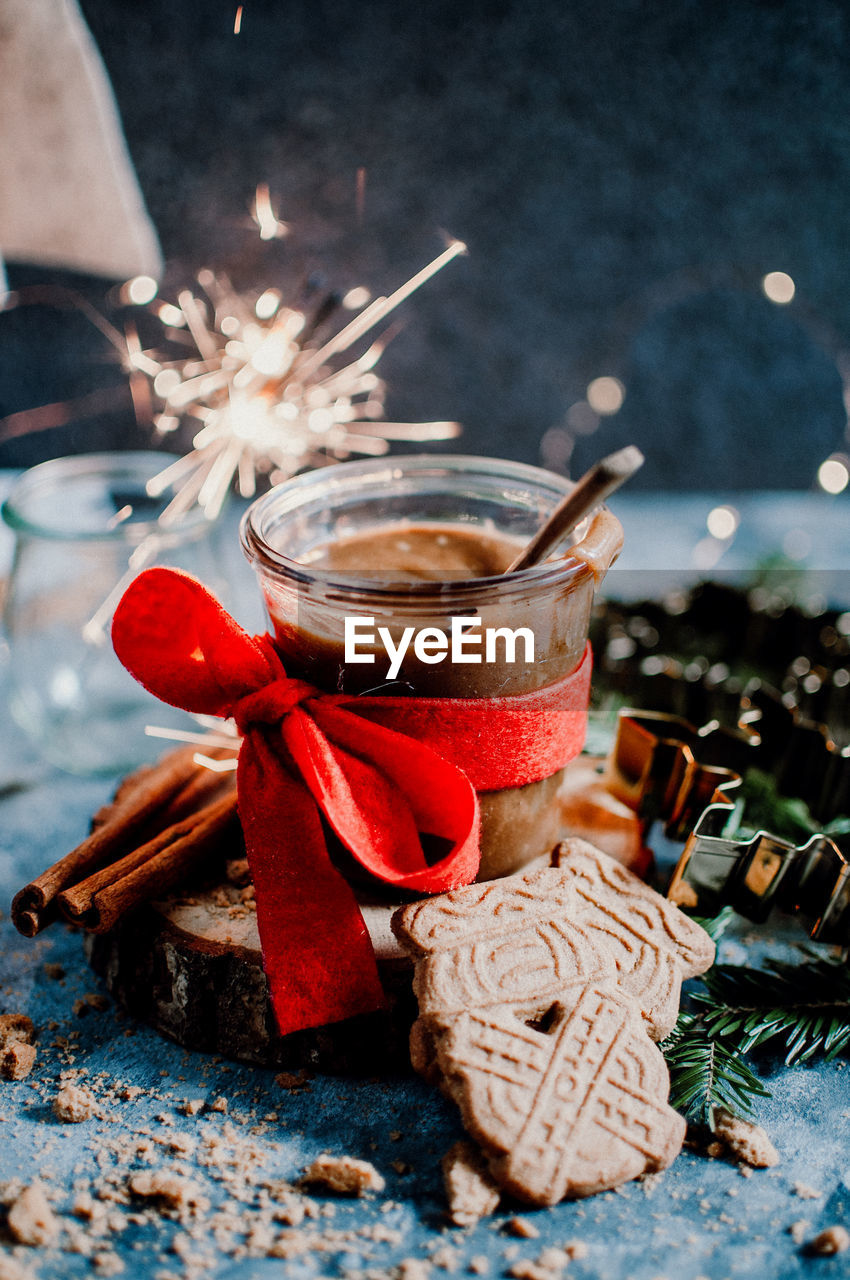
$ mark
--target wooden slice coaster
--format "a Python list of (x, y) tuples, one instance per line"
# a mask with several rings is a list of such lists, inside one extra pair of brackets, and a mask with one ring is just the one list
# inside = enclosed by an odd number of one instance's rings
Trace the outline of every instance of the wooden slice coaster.
[(263, 968), (255, 913), (251, 905), (242, 903), (240, 890), (222, 878), (221, 882), (173, 893), (124, 918), (109, 933), (86, 935), (85, 946), (92, 968), (103, 977), (112, 996), (131, 1013), (185, 1047), (265, 1066), (360, 1073), (409, 1071), (408, 1033), (417, 1011), (411, 988), (412, 965), (404, 958), (388, 924), (396, 904), (365, 902), (360, 905), (374, 946), (389, 1005), (385, 1011), (281, 1037), (276, 1029)]

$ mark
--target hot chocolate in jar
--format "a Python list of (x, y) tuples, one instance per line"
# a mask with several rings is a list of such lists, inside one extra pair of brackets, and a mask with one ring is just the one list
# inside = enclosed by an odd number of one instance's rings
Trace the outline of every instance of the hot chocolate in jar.
[[(480, 806), (480, 880), (514, 873), (549, 850), (564, 834), (558, 796), (565, 758), (581, 750), (590, 674), (587, 638), (593, 593), (622, 546), (622, 526), (604, 506), (580, 525), (570, 542), (542, 565), (513, 574), (505, 571), (570, 489), (570, 482), (545, 470), (507, 461), (453, 455), (345, 463), (297, 477), (254, 503), (242, 522), (242, 544), (258, 575), (277, 649), (288, 675), (339, 697), (355, 712), (358, 698), (386, 699), (388, 708), (409, 697), (425, 709), (455, 699), (474, 710), (470, 755), (489, 755), (481, 734), (493, 734), (492, 758), (501, 757), (504, 768), (476, 769), (485, 787), (472, 775)], [(503, 725), (523, 723), (513, 753)], [(452, 743), (455, 763), (464, 768), (464, 743)], [(529, 734), (534, 760), (505, 758), (526, 753)]]

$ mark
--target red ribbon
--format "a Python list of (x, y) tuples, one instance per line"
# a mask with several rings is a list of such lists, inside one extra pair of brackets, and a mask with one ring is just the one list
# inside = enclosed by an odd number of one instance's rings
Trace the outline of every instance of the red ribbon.
[[(329, 858), (321, 816), (360, 866), (384, 883), (423, 894), (443, 892), (474, 881), (479, 866), (477, 791), (519, 786), (551, 775), (581, 751), (585, 732), (591, 661), (589, 647), (579, 667), (567, 677), (534, 693), (492, 699), (388, 698), (331, 694), (287, 675), (269, 636), (249, 636), (198, 581), (183, 572), (159, 567), (143, 571), (126, 591), (114, 615), (111, 638), (120, 661), (143, 686), (164, 701), (193, 712), (234, 718), (243, 735), (237, 774), (239, 809), (255, 890), (259, 931), (272, 1002), (281, 1033), (328, 1023), (382, 1007), (384, 999), (373, 950), (351, 886)], [(418, 833), (444, 838), (450, 852), (429, 866)]]

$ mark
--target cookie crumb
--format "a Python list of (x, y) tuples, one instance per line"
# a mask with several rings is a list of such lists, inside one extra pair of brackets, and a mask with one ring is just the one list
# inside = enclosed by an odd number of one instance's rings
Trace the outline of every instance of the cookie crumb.
[(555, 1273), (550, 1269), (541, 1267), (538, 1262), (527, 1259), (523, 1259), (511, 1265), (507, 1273), (514, 1280), (556, 1280), (560, 1273)]
[(8, 1080), (21, 1080), (29, 1076), (35, 1062), (37, 1051), (33, 1044), (15, 1041), (0, 1050), (0, 1076)]
[(180, 1109), (185, 1115), (193, 1117), (200, 1113), (205, 1105), (203, 1099), (190, 1099), (185, 1101)]
[(228, 1111), (228, 1102), (227, 1098), (223, 1096), (219, 1096), (209, 1105), (209, 1111), (226, 1114)]
[(809, 1200), (820, 1199), (822, 1196), (822, 1192), (800, 1181), (793, 1183), (793, 1192), (799, 1199)]
[(497, 1209), (500, 1199), (500, 1191), (491, 1177), (481, 1154), (473, 1144), (466, 1140), (460, 1140), (453, 1145), (443, 1158), (441, 1164), (449, 1208), (449, 1218), (453, 1224), (461, 1227), (474, 1225), (479, 1219), (492, 1213)]
[(808, 1252), (818, 1256), (830, 1256), (847, 1251), (850, 1246), (850, 1234), (842, 1225), (833, 1225), (819, 1233), (808, 1245)]
[(35, 1037), (35, 1030), (34, 1025), (29, 1017), (23, 1014), (14, 1013), (10, 1014), (0, 1015), (0, 1049), (4, 1049), (16, 1043), (33, 1044)]
[(247, 858), (227, 859), (225, 870), (225, 875), (228, 883), (238, 887), (243, 887), (250, 884), (250, 872)]
[(430, 1280), (431, 1274), (430, 1264), (424, 1260), (413, 1258), (406, 1258), (399, 1263), (395, 1273), (397, 1280)]
[(543, 1250), (536, 1260), (524, 1259), (517, 1262), (510, 1268), (508, 1274), (516, 1280), (560, 1280), (570, 1260), (566, 1250), (550, 1247)]
[(520, 1238), (529, 1239), (538, 1238), (540, 1233), (538, 1228), (526, 1218), (520, 1216), (516, 1216), (507, 1220), (504, 1224), (504, 1230), (509, 1234)]
[(303, 1256), (310, 1251), (315, 1242), (315, 1237), (303, 1231), (291, 1230), (280, 1234), (268, 1250), (268, 1256), (287, 1260)]
[(272, 1215), (275, 1221), (281, 1222), (288, 1226), (297, 1227), (301, 1225), (306, 1215), (305, 1199), (287, 1187), (275, 1188), (272, 1198)]
[(128, 1181), (128, 1187), (132, 1194), (140, 1198), (158, 1202), (167, 1208), (181, 1211), (190, 1209), (205, 1210), (209, 1208), (209, 1201), (201, 1193), (197, 1184), (178, 1172), (166, 1169), (135, 1173)]
[(773, 1167), (779, 1163), (779, 1155), (763, 1128), (736, 1115), (726, 1108), (714, 1108), (712, 1119), (714, 1132), (734, 1157), (752, 1168), (762, 1168)]
[(788, 1226), (787, 1230), (795, 1244), (800, 1245), (804, 1242), (809, 1232), (811, 1224), (806, 1220), (798, 1220)]
[(125, 1268), (124, 1264), (119, 1255), (113, 1252), (100, 1252), (92, 1257), (92, 1262), (97, 1275), (107, 1277), (115, 1276), (123, 1272)]
[(588, 1257), (589, 1251), (587, 1244), (582, 1240), (573, 1240), (563, 1244), (563, 1250), (569, 1260), (582, 1260)]
[(42, 1246), (50, 1244), (58, 1235), (58, 1223), (47, 1201), (41, 1183), (35, 1182), (22, 1190), (9, 1208), (7, 1220), (7, 1229), (13, 1240), (20, 1244), (32, 1246)]
[(294, 1092), (308, 1088), (310, 1078), (307, 1072), (302, 1069), (294, 1073), (286, 1071), (279, 1072), (275, 1077), (275, 1082), (278, 1086), (287, 1090), (290, 1092)]
[(80, 1123), (89, 1119), (97, 1113), (97, 1106), (94, 1098), (89, 1091), (72, 1084), (66, 1084), (57, 1094), (53, 1102), (53, 1112), (58, 1119), (65, 1123)]
[(336, 1157), (328, 1155), (320, 1155), (309, 1167), (301, 1178), (302, 1184), (315, 1186), (338, 1195), (361, 1196), (370, 1191), (381, 1192), (385, 1187), (385, 1180), (371, 1163), (349, 1156)]

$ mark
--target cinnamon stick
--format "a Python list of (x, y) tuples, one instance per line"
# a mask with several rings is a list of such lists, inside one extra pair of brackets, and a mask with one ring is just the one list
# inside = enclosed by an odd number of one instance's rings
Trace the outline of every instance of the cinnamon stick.
[[(151, 837), (154, 828), (172, 824), (189, 813), (198, 801), (199, 791), (208, 795), (221, 790), (230, 776), (199, 768), (194, 760), (195, 748), (183, 747), (168, 753), (152, 766), (140, 770), (122, 783), (114, 800), (96, 815), (93, 831), (81, 844), (22, 889), (14, 898), (11, 909), (12, 920), (19, 932), (29, 937), (35, 936), (56, 914), (55, 902), (59, 894), (94, 873), (141, 841)], [(199, 777), (207, 774), (208, 780)]]
[(238, 830), (235, 789), (231, 787), (228, 792), (182, 820), (169, 826), (148, 842), (59, 894), (56, 902), (67, 919), (93, 932), (105, 932), (126, 912), (164, 892), (207, 856), (233, 839)]

